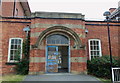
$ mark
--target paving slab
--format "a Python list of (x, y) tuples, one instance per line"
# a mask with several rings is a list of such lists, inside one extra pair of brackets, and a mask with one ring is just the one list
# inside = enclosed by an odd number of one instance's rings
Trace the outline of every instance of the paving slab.
[(90, 83), (96, 82), (94, 83), (98, 82), (96, 83), (103, 83), (99, 81), (96, 77), (88, 75), (76, 75), (68, 73), (59, 73), (57, 74), (50, 74), (36, 75), (31, 75), (25, 76), (27, 77), (23, 80), (26, 81), (43, 81), (41, 82), (50, 81), (48, 82), (53, 81), (69, 81), (69, 82), (70, 83), (70, 81), (73, 81), (73, 82), (77, 81), (81, 82), (80, 81), (84, 82), (82, 81), (88, 82), (92, 82)]

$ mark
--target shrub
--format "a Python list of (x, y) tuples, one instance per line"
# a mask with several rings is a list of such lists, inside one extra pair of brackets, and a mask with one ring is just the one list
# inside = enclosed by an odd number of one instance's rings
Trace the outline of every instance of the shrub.
[(23, 59), (18, 63), (16, 65), (17, 74), (24, 75), (28, 74), (29, 68), (29, 61), (24, 58), (25, 59)]
[[(88, 59), (87, 66), (89, 75), (90, 74), (94, 75), (98, 77), (106, 78), (110, 78), (110, 68), (111, 68), (110, 64), (111, 66), (110, 61), (110, 57), (106, 55), (107, 56), (98, 57), (100, 58), (95, 58), (90, 61)], [(120, 66), (119, 59), (115, 57), (112, 58), (112, 64), (113, 62), (112, 66), (115, 67), (119, 67)]]
[(20, 62), (16, 63), (16, 68), (17, 74), (25, 75), (28, 74), (29, 70), (29, 45), (30, 47), (29, 43), (30, 45), (29, 40), (28, 38), (23, 44), (23, 53), (24, 57), (23, 55), (22, 60), (19, 59), (18, 61)]

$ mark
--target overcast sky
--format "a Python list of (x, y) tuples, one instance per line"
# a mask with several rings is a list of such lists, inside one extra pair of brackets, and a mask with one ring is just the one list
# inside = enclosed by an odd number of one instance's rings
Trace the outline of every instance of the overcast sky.
[(104, 19), (103, 14), (106, 11), (110, 9), (108, 8), (116, 8), (118, 7), (118, 3), (120, 0), (28, 0), (30, 7), (31, 11), (33, 12), (37, 11), (52, 12), (60, 12), (75, 13), (80, 13), (84, 14), (86, 19), (89, 20), (102, 20)]

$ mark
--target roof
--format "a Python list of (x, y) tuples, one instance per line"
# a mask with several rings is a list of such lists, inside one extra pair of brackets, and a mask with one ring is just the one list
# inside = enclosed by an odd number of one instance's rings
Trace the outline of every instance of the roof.
[(20, 2), (22, 6), (24, 11), (25, 11), (25, 15), (27, 16), (31, 16), (31, 12), (28, 2), (28, 0), (20, 0)]
[(120, 0), (118, 3), (118, 8), (117, 8), (111, 13), (110, 17), (111, 19), (115, 17), (116, 17), (120, 18)]

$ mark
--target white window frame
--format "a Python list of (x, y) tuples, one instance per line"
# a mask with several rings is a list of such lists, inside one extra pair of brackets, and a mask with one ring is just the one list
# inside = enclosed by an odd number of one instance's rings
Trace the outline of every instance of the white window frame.
[(120, 67), (114, 67), (116, 68), (112, 68), (112, 77), (113, 83), (120, 83), (120, 73), (117, 72), (120, 71)]
[(90, 45), (90, 41), (98, 41), (99, 42), (99, 46), (100, 56), (99, 57), (103, 56), (102, 55), (101, 44), (101, 40), (99, 39), (90, 39), (88, 40), (89, 50), (89, 60), (91, 60), (91, 54)]
[(20, 39), (21, 41), (21, 48), (20, 59), (22, 59), (22, 52), (23, 40), (22, 38), (11, 38), (10, 37), (9, 42), (8, 55), (8, 62), (17, 62), (19, 61), (11, 60), (10, 61), (10, 57), (11, 45), (11, 40), (14, 39)]

